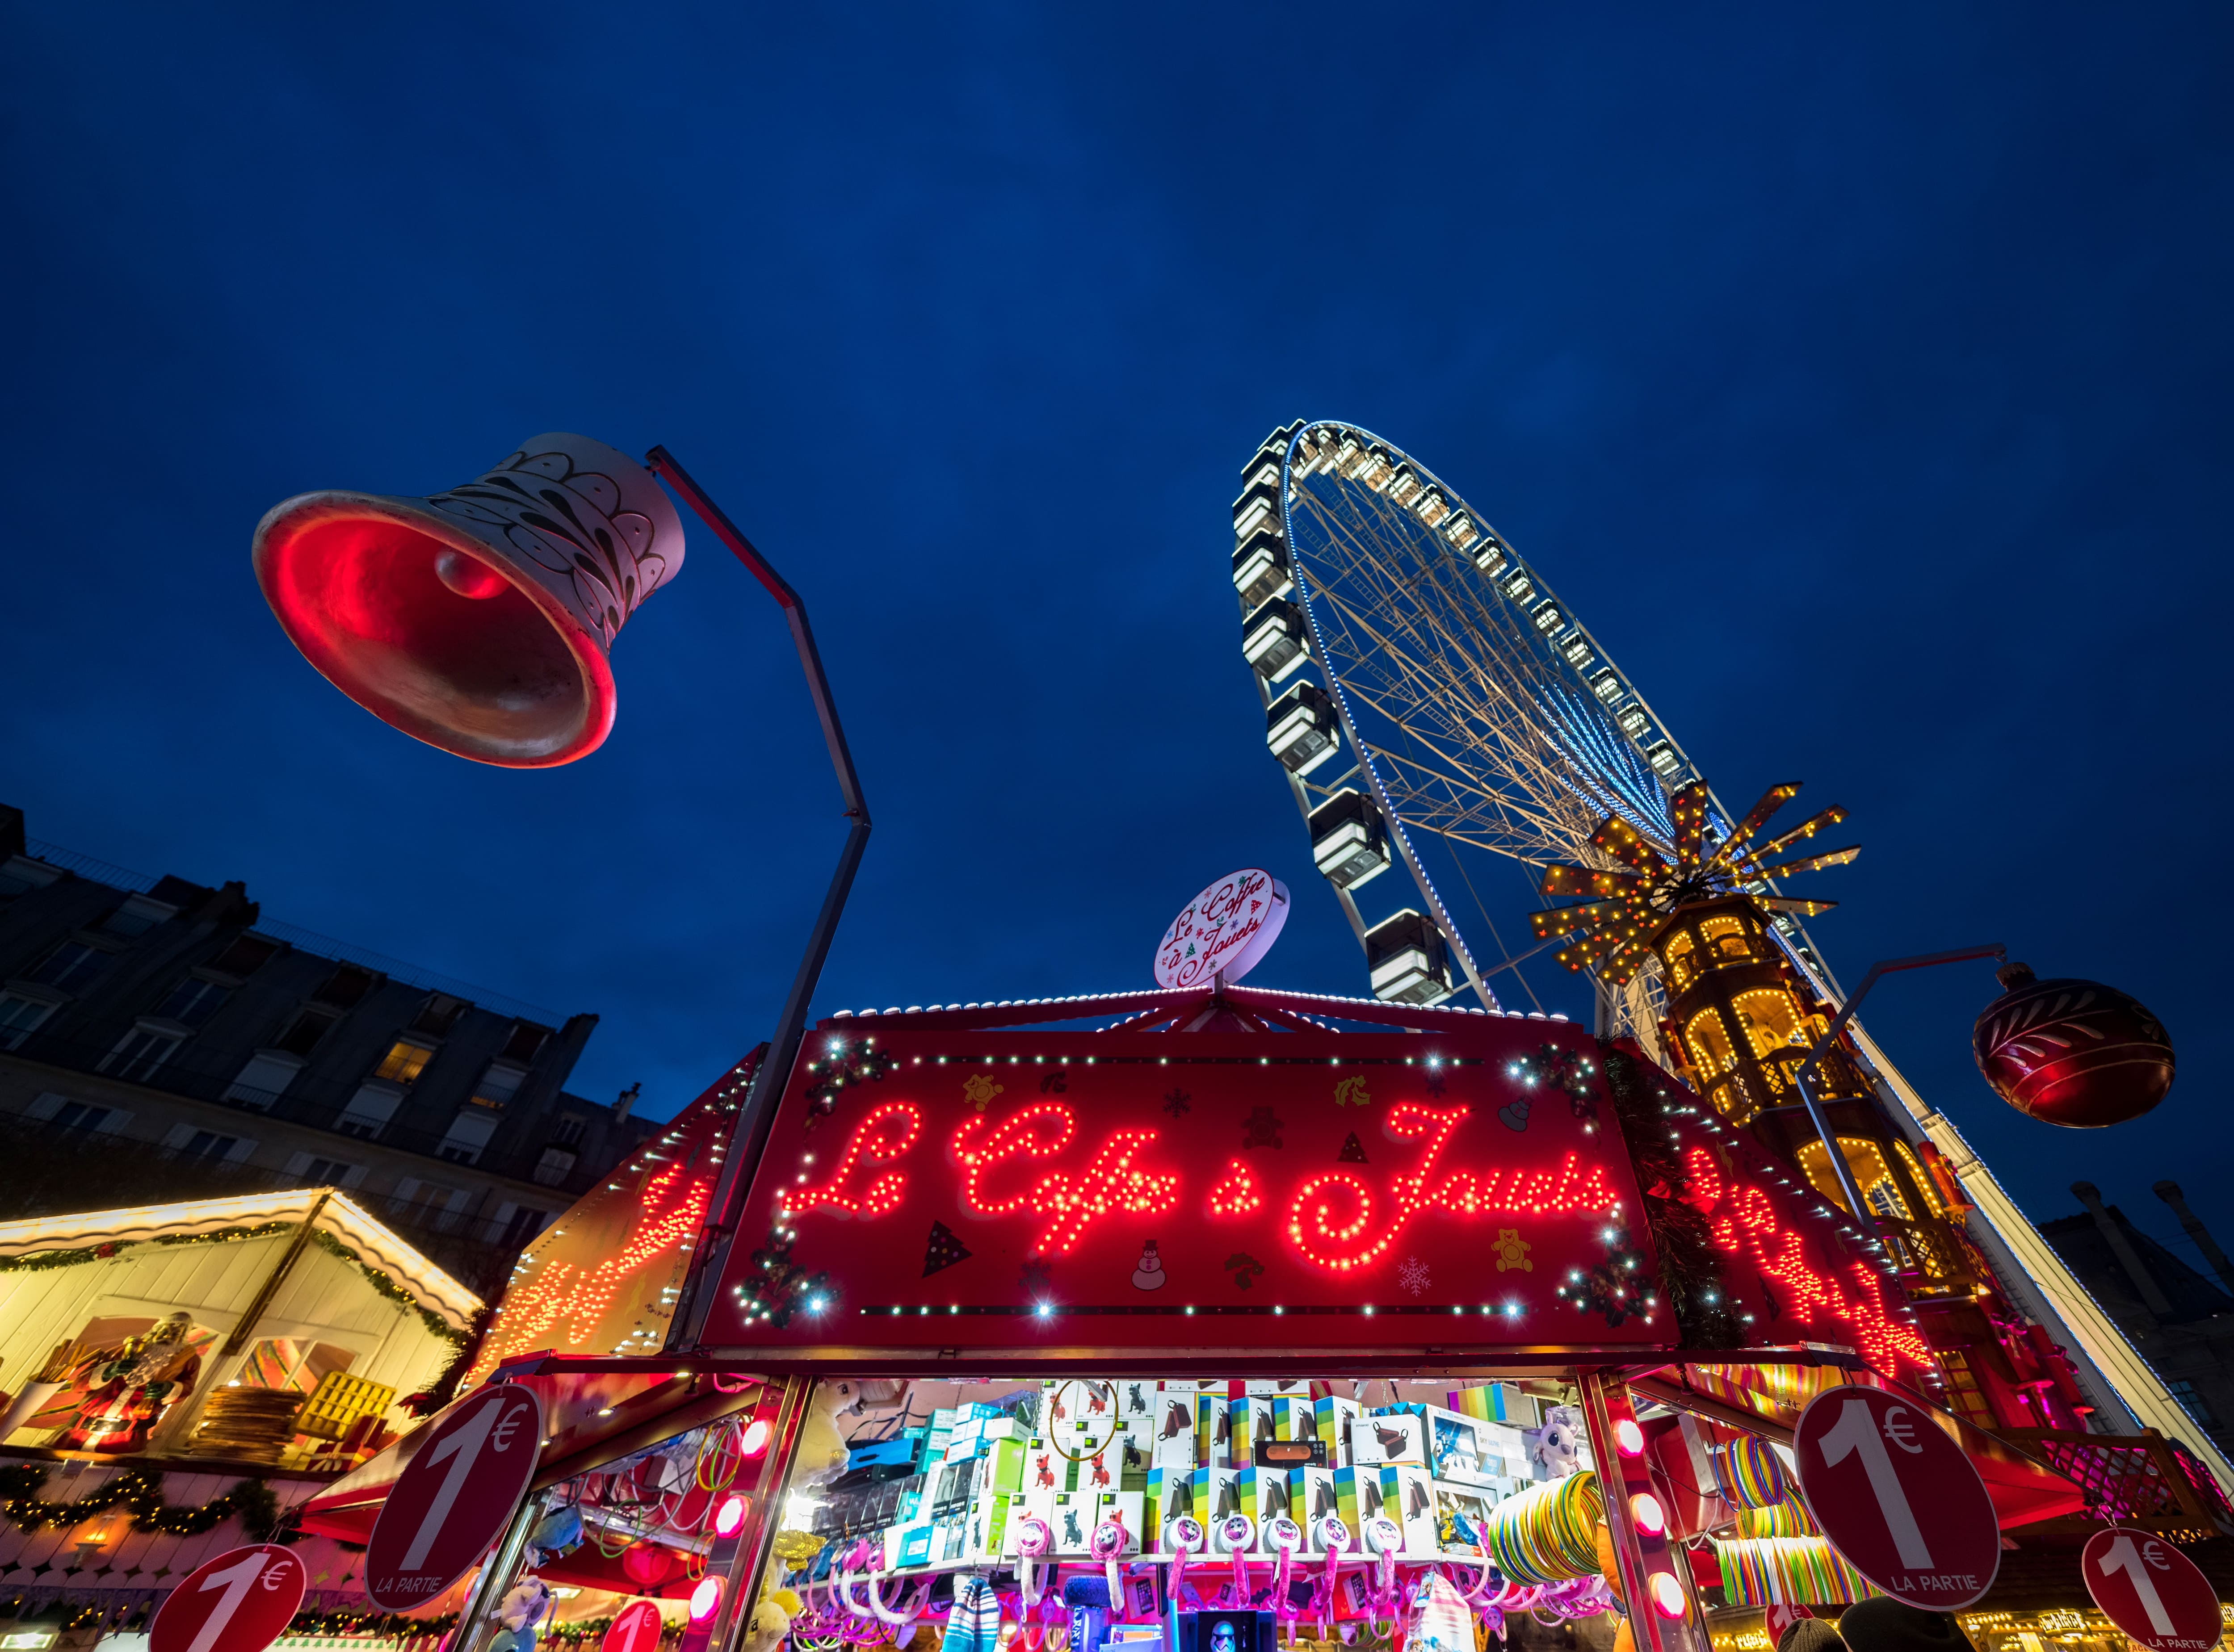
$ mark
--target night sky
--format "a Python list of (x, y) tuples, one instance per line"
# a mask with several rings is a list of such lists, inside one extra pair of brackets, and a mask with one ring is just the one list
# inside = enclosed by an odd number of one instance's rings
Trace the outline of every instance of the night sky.
[[(2066, 1214), (2081, 1174), (2156, 1232), (2177, 1232), (2148, 1184), (2171, 1175), (2234, 1243), (2222, 1002), (2227, 748), (2229, 369), (2234, 362), (2234, 15), (2222, 7), (1871, 6), (1832, 19), (1781, 9), (1259, 7), (7, 7), (5, 155), (9, 624), (0, 798), (26, 808), (32, 835), (149, 872), (245, 881), (268, 915), (602, 1022), (572, 1087), (671, 1111), (768, 1031), (843, 833), (836, 793), (777, 611), (708, 535), (617, 641), (618, 729), (593, 760), (540, 774), (476, 768), (392, 733), (318, 680), (272, 623), (249, 571), (249, 532), (271, 503), (317, 486), (421, 494), (469, 478), (544, 429), (676, 451), (810, 604), (878, 826), (817, 1011), (1138, 988), (1169, 917), (1218, 873), (1260, 864), (1296, 890), (1296, 915), (1255, 983), (1361, 994), (1365, 971), (1264, 743), (1226, 571), (1237, 468), (1276, 422), (1333, 416), (1379, 430), (1446, 476), (1555, 583), (1735, 807), (1782, 779), (1849, 807), (1861, 861), (1809, 883), (1845, 904), (1811, 928), (1850, 983), (1876, 958), (2002, 939), (2043, 974), (2097, 976), (2152, 1005), (2179, 1043), (2181, 1078), (2146, 1120), (2084, 1138), (2020, 1119), (1983, 1088), (1967, 1049), (1972, 1016), (1997, 991), (1983, 963), (1893, 980), (1865, 1018), (1914, 1081), (1955, 1114), (2035, 1218)], [(1585, 995), (1545, 967), (1536, 991), (1581, 1014)]]

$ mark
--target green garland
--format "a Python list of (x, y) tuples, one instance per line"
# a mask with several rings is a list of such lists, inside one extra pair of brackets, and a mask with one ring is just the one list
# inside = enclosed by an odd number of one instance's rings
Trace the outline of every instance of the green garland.
[(456, 1613), (425, 1619), (375, 1610), (362, 1611), (343, 1610), (327, 1611), (304, 1610), (291, 1619), (285, 1633), (294, 1636), (366, 1636), (387, 1638), (408, 1638), (447, 1635), (457, 1623)]
[(1670, 1089), (1688, 1102), (1695, 1100), (1690, 1092), (1615, 1044), (1602, 1042), (1603, 1065), (1613, 1112), (1641, 1185), (1646, 1224), (1656, 1257), (1658, 1295), (1672, 1309), (1684, 1346), (1700, 1350), (1740, 1347), (1747, 1340), (1722, 1276), (1721, 1257), (1712, 1243), (1706, 1218), (1691, 1202), (1690, 1172), (1669, 1136)]
[(285, 1544), (294, 1534), (296, 1511), (281, 1512), (275, 1494), (262, 1479), (243, 1479), (221, 1496), (199, 1505), (169, 1505), (162, 1499), (163, 1475), (159, 1472), (138, 1466), (124, 1469), (95, 1490), (73, 1501), (50, 1501), (39, 1497), (50, 1471), (42, 1464), (21, 1463), (0, 1467), (0, 1514), (28, 1535), (49, 1526), (70, 1526), (121, 1507), (130, 1515), (133, 1531), (180, 1537), (206, 1534), (231, 1516), (239, 1516), (244, 1531), (257, 1542)]
[(470, 1339), (470, 1332), (451, 1327), (441, 1316), (426, 1307), (389, 1274), (365, 1262), (358, 1252), (321, 1228), (312, 1231), (312, 1241), (335, 1257), (355, 1264), (378, 1295), (415, 1312), (431, 1334), (460, 1348)]
[[(441, 1316), (424, 1305), (390, 1275), (368, 1263), (356, 1251), (322, 1228), (312, 1230), (311, 1240), (336, 1257), (354, 1264), (380, 1296), (415, 1314), (429, 1333), (461, 1349), (472, 1341), (472, 1331), (452, 1327)], [(0, 1258), (0, 1272), (56, 1269), (113, 1258), (138, 1241), (117, 1241), (88, 1249), (52, 1250)], [(192, 1234), (165, 1234), (146, 1242), (164, 1246), (235, 1242), (291, 1232), (301, 1224), (295, 1221), (278, 1219), (252, 1226), (234, 1226)]]

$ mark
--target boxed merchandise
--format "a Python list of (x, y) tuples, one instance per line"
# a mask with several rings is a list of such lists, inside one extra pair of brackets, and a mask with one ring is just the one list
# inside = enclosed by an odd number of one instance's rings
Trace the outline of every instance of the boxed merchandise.
[(1438, 1548), (1438, 1515), (1432, 1479), (1426, 1468), (1401, 1465), (1383, 1465), (1379, 1470), (1382, 1514), (1402, 1526), (1405, 1554), (1415, 1557), (1432, 1555)]
[(1231, 1460), (1237, 1464), (1255, 1461), (1255, 1446), (1259, 1440), (1269, 1440), (1281, 1437), (1277, 1434), (1276, 1407), (1280, 1402), (1272, 1398), (1248, 1396), (1231, 1401)]
[(1222, 1392), (1199, 1392), (1196, 1398), (1196, 1459), (1198, 1466), (1226, 1466), (1231, 1463), (1231, 1413), (1230, 1399)]
[(1016, 1491), (1022, 1488), (1028, 1442), (1021, 1438), (1010, 1437), (994, 1441), (979, 1461), (978, 1471), (981, 1485), (988, 1488), (1003, 1491)]
[(974, 1457), (940, 1466), (926, 1477), (929, 1485), (927, 1513), (933, 1519), (949, 1518), (966, 1509), (980, 1481), (981, 1464)]
[(1349, 1528), (1354, 1538), (1362, 1531), (1362, 1520), (1380, 1512), (1380, 1496), (1377, 1469), (1347, 1466), (1331, 1470), (1336, 1505), (1334, 1510)]
[(1150, 1466), (1190, 1472), (1198, 1463), (1196, 1426), (1197, 1398), (1191, 1384), (1184, 1394), (1173, 1392), (1174, 1385), (1166, 1383), (1157, 1399), (1158, 1414), (1150, 1439)]
[(1122, 1553), (1132, 1554), (1140, 1552), (1145, 1546), (1146, 1501), (1144, 1492), (1137, 1491), (1099, 1492), (1094, 1499), (1094, 1527), (1113, 1522), (1121, 1526), (1127, 1537)]
[(892, 1525), (885, 1528), (883, 1534), (883, 1564), (885, 1570), (929, 1564), (932, 1524), (927, 1520), (922, 1522)]
[(1502, 1472), (1501, 1456), (1486, 1449), (1481, 1435), (1487, 1426), (1460, 1413), (1439, 1407), (1427, 1407), (1426, 1417), (1430, 1467), (1436, 1479), (1476, 1485), (1484, 1484), (1491, 1475)]
[(1425, 1419), (1409, 1412), (1357, 1416), (1349, 1423), (1350, 1461), (1360, 1467), (1402, 1463), (1424, 1469), (1428, 1466)]
[(1306, 1396), (1275, 1396), (1270, 1400), (1272, 1438), (1284, 1441), (1308, 1440), (1318, 1438), (1316, 1414), (1313, 1401)]
[(1349, 1423), (1363, 1414), (1362, 1407), (1355, 1401), (1324, 1396), (1314, 1401), (1316, 1432), (1320, 1439), (1326, 1440), (1335, 1467), (1351, 1466), (1352, 1461), (1349, 1453)]
[(1254, 1471), (1254, 1504), (1246, 1509), (1257, 1524), (1260, 1535), (1258, 1547), (1270, 1553), (1271, 1547), (1269, 1539), (1262, 1536), (1269, 1521), (1282, 1517), (1300, 1521), (1296, 1512), (1297, 1479), (1292, 1472), (1258, 1466)]
[(1434, 1482), (1438, 1545), (1446, 1553), (1481, 1554), (1485, 1550), (1490, 1511), (1495, 1500), (1495, 1494), (1477, 1487), (1439, 1479)]
[(1024, 1522), (1035, 1518), (1043, 1523), (1052, 1534), (1056, 1529), (1055, 1514), (1056, 1499), (1062, 1494), (1050, 1487), (1036, 1488), (1028, 1487), (1020, 1499), (1012, 1501), (1008, 1523), (1003, 1537), (1003, 1554), (1012, 1557), (1019, 1553), (1018, 1542)]
[(1325, 1516), (1342, 1512), (1336, 1492), (1336, 1469), (1308, 1467), (1290, 1473), (1290, 1517), (1304, 1530), (1307, 1551), (1314, 1555), (1324, 1552), (1317, 1531), (1318, 1522)]
[(1052, 1526), (1055, 1532), (1051, 1552), (1059, 1556), (1082, 1557), (1088, 1554), (1093, 1524), (1094, 1498), (1088, 1493), (1068, 1492), (1056, 1494)]
[(1250, 1396), (1293, 1396), (1308, 1400), (1310, 1385), (1308, 1380), (1288, 1380), (1250, 1379), (1244, 1385), (1245, 1394)]
[(1068, 1466), (1046, 1441), (1035, 1439), (1027, 1444), (1023, 1465), (1023, 1489), (1029, 1492), (1035, 1491), (1053, 1492), (1067, 1488)]
[(1157, 1410), (1158, 1385), (1152, 1381), (1128, 1381), (1118, 1383), (1118, 1418), (1125, 1431), (1145, 1439), (1151, 1435)]
[(1012, 1505), (1018, 1500), (1016, 1495), (1003, 1490), (984, 1493), (971, 1504), (963, 1558), (973, 1564), (996, 1561), (1003, 1554)]
[(1532, 1478), (1528, 1444), (1523, 1431), (1513, 1424), (1481, 1422), (1474, 1425), (1479, 1467), (1490, 1484), (1503, 1487), (1512, 1482), (1525, 1481)]
[(1075, 1459), (1072, 1466), (1069, 1489), (1092, 1493), (1119, 1489), (1125, 1470), (1126, 1447), (1121, 1436), (1099, 1453)]
[(1254, 1470), (1215, 1466), (1194, 1470), (1190, 1488), (1191, 1512), (1206, 1529), (1228, 1514), (1247, 1511), (1247, 1502), (1241, 1488), (1244, 1475), (1252, 1488)]
[(1153, 1469), (1148, 1475), (1147, 1502), (1153, 1505), (1154, 1518), (1148, 1528), (1153, 1540), (1150, 1546), (1155, 1552), (1166, 1552), (1162, 1539), (1163, 1529), (1174, 1518), (1196, 1513), (1192, 1494), (1192, 1469)]

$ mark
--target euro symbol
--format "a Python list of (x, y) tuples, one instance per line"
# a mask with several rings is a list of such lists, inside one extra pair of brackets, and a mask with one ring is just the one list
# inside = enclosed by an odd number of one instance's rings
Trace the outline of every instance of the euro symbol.
[(523, 1405), (510, 1410), (498, 1423), (493, 1432), (491, 1440), (491, 1450), (501, 1453), (507, 1448), (519, 1420), (525, 1415), (529, 1407)]
[(281, 1587), (291, 1563), (287, 1557), (274, 1558), (268, 1565), (261, 1580), (261, 1587), (267, 1591), (274, 1591)]
[(1886, 1412), (1883, 1426), (1885, 1435), (1891, 1443), (1908, 1454), (1920, 1454), (1924, 1448), (1914, 1440), (1911, 1432), (1912, 1414), (1906, 1407), (1895, 1406)]
[(2143, 1556), (2148, 1564), (2153, 1569), (2162, 1571), (2170, 1570), (2169, 1560), (2164, 1552), (2162, 1544), (2155, 1540), (2149, 1540), (2142, 1545)]

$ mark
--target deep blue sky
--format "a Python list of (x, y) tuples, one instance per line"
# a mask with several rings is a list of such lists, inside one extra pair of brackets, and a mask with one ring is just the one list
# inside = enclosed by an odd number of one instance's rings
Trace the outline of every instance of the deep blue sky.
[(2153, 1005), (2180, 1042), (2182, 1078), (2154, 1116), (2106, 1136), (2061, 1133), (2009, 1114), (1969, 1066), (1969, 1021), (1995, 989), (1983, 965), (1892, 983), (1867, 1017), (1913, 1078), (1956, 1112), (2036, 1216), (2063, 1213), (2080, 1173), (2161, 1231), (2149, 1181), (2175, 1174), (2234, 1242), (2223, 1003), (2225, 811), (2234, 15), (2218, 6), (1740, 9), (1279, 7), (7, 7), (3, 166), (11, 619), (0, 663), (8, 734), (0, 788), (41, 837), (147, 871), (245, 879), (269, 914), (603, 1021), (575, 1087), (675, 1107), (768, 1030), (841, 833), (834, 791), (775, 611), (707, 538), (618, 641), (619, 728), (596, 759), (551, 774), (479, 770), (393, 735), (323, 685), (284, 643), (250, 577), (248, 533), (270, 503), (320, 486), (421, 493), (467, 478), (545, 428), (676, 450), (808, 599), (879, 826), (818, 1008), (1016, 997), (1140, 985), (1170, 913), (1218, 872), (1261, 863), (1297, 889), (1297, 915), (1258, 982), (1355, 993), (1363, 970), (1263, 744), (1225, 571), (1235, 469), (1276, 421), (1340, 416), (1383, 431), (1452, 480), (1570, 598), (1734, 804), (1787, 777), (1851, 808), (1863, 860), (1817, 881), (1847, 904), (1813, 928), (1850, 981), (1873, 958), (2002, 937), (2043, 972), (2096, 975)]

